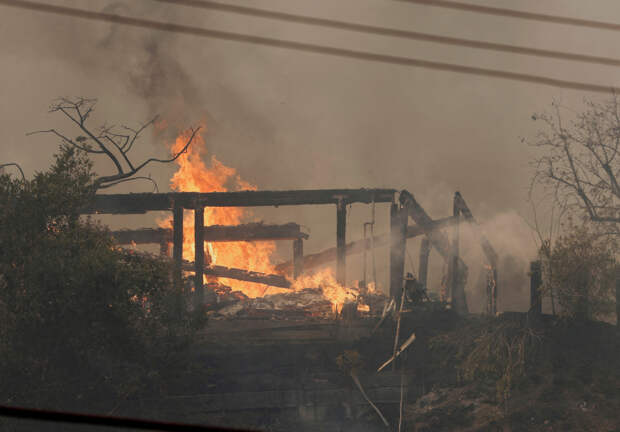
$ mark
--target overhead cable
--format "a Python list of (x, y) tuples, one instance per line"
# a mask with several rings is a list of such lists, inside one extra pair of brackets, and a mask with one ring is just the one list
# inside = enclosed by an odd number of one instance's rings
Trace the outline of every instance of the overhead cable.
[(395, 1), (439, 7), (460, 10), (470, 12), (530, 20), (592, 28), (615, 31), (620, 31), (620, 24), (600, 21), (537, 13), (497, 7), (478, 5), (449, 0), (393, 0)]
[(619, 87), (565, 80), (536, 75), (448, 63), (425, 60), (416, 58), (396, 56), (300, 42), (242, 34), (172, 23), (137, 18), (102, 12), (95, 12), (86, 10), (46, 4), (25, 0), (0, 0), (1, 5), (97, 21), (189, 35), (260, 45), (361, 60), (390, 64), (438, 70), (540, 84), (555, 87), (592, 92), (605, 93), (617, 92)]
[(158, 2), (220, 11), (250, 16), (331, 28), (339, 30), (352, 31), (413, 40), (472, 48), (558, 59), (600, 64), (612, 66), (620, 66), (620, 59), (616, 58), (597, 56), (552, 50), (527, 47), (515, 45), (482, 41), (397, 29), (308, 16), (268, 10), (245, 6), (241, 6), (208, 0), (153, 0)]

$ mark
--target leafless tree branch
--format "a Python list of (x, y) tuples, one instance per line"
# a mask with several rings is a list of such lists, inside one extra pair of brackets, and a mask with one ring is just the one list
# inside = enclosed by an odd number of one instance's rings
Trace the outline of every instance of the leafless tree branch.
[(138, 180), (145, 180), (149, 181), (153, 184), (154, 188), (153, 192), (159, 192), (159, 188), (158, 187), (157, 182), (150, 177), (144, 176), (138, 176), (129, 178), (119, 180), (115, 182), (105, 184), (105, 185), (99, 188), (103, 189), (115, 186), (121, 183)]
[(42, 133), (50, 133), (58, 137), (65, 143), (89, 154), (105, 155), (115, 166), (116, 173), (99, 177), (94, 181), (95, 189), (105, 189), (133, 179), (150, 180), (157, 187), (156, 183), (148, 177), (136, 176), (143, 168), (152, 163), (169, 163), (174, 161), (189, 148), (200, 128), (190, 128), (191, 133), (183, 148), (169, 159), (150, 158), (138, 163), (133, 162), (129, 153), (143, 132), (157, 121), (158, 117), (156, 116), (136, 129), (123, 125), (119, 128), (112, 126), (102, 125), (96, 133), (86, 123), (94, 110), (97, 100), (80, 97), (76, 98), (59, 98), (52, 103), (49, 112), (62, 114), (72, 122), (85, 136), (81, 135), (73, 139), (55, 129), (41, 130), (28, 133), (27, 135)]
[(547, 129), (540, 132), (533, 144), (541, 153), (534, 162), (535, 169), (534, 182), (554, 190), (555, 197), (564, 203), (578, 208), (584, 212), (589, 220), (595, 222), (620, 223), (620, 185), (618, 181), (620, 166), (618, 155), (620, 151), (620, 112), (617, 96), (615, 93), (610, 100), (602, 103), (586, 102), (586, 108), (583, 112), (574, 114), (574, 121), (565, 122), (564, 115), (557, 103), (553, 104), (552, 114), (533, 115), (533, 119), (542, 121)]

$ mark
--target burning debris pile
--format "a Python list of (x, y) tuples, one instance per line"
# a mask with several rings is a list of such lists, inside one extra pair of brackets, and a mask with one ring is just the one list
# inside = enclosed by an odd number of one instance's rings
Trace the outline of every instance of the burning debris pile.
[[(357, 290), (320, 284), (315, 288), (309, 288), (299, 283), (300, 288), (272, 294), (251, 298), (240, 291), (234, 291), (229, 287), (215, 282), (207, 284), (206, 289), (211, 290), (215, 295), (211, 297), (211, 301), (206, 305), (207, 313), (212, 319), (222, 319), (240, 317), (248, 318), (281, 319), (316, 318), (318, 319), (335, 318), (343, 315), (343, 310), (354, 308), (357, 314), (363, 316), (380, 311), (386, 299), (383, 295), (372, 292), (361, 293)], [(340, 298), (334, 297), (336, 293)]]

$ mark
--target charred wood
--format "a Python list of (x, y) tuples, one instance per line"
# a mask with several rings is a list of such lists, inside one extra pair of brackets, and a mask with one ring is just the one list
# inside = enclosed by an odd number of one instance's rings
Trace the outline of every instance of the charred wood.
[[(350, 255), (362, 253), (365, 249), (370, 250), (374, 240), (374, 247), (381, 247), (389, 244), (390, 236), (385, 234), (362, 240), (355, 241), (346, 244), (346, 254)], [(317, 253), (304, 256), (304, 269), (310, 269), (327, 265), (337, 260), (337, 248), (333, 247)], [(432, 221), (432, 230), (437, 230), (452, 225), (455, 219), (452, 217), (445, 218)], [(407, 227), (407, 238), (411, 238), (425, 234), (425, 230), (418, 225), (411, 225)], [(293, 261), (286, 261), (276, 266), (276, 272), (284, 274), (290, 274), (293, 270)]]
[(91, 203), (81, 211), (85, 214), (99, 213), (124, 214), (171, 210), (174, 203), (188, 209), (193, 209), (196, 204), (205, 207), (242, 207), (296, 205), (325, 204), (336, 204), (341, 200), (346, 204), (358, 203), (385, 202), (392, 202), (396, 191), (392, 189), (326, 189), (322, 190), (259, 191), (215, 192), (204, 193), (192, 192), (160, 193), (108, 194), (96, 195)]
[[(437, 250), (448, 263), (451, 271), (449, 271), (450, 278), (449, 285), (451, 287), (457, 286), (456, 292), (451, 293), (454, 298), (456, 293), (456, 306), (459, 313), (467, 313), (467, 304), (465, 296), (464, 287), (466, 283), (468, 270), (466, 265), (459, 256), (454, 257), (454, 252), (448, 238), (444, 233), (432, 229), (432, 219), (415, 199), (412, 194), (405, 190), (400, 193), (400, 202), (403, 207), (406, 208), (409, 215), (424, 231), (433, 247)], [(456, 224), (460, 223), (455, 211), (454, 219)]]
[[(209, 242), (256, 241), (288, 240), (307, 239), (309, 236), (301, 231), (300, 225), (294, 223), (290, 223), (279, 225), (270, 225), (259, 223), (249, 223), (251, 224), (233, 225), (213, 225), (204, 227), (204, 241)], [(128, 244), (132, 243), (141, 244), (168, 242), (172, 241), (172, 230), (163, 228), (154, 229), (152, 228), (143, 228), (132, 230), (121, 230), (112, 232), (112, 235), (119, 244)]]
[(496, 252), (482, 231), (479, 224), (478, 224), (462, 196), (459, 192), (456, 192), (454, 200), (461, 213), (466, 220), (470, 222), (480, 239), (482, 248), (489, 264), (493, 267), (497, 267), (497, 263), (498, 257)]
[[(232, 279), (264, 284), (275, 287), (286, 288), (291, 288), (291, 283), (288, 279), (281, 275), (263, 273), (241, 269), (215, 265), (211, 265), (203, 269), (205, 275)], [(194, 272), (194, 263), (184, 262), (183, 266), (183, 270)]]

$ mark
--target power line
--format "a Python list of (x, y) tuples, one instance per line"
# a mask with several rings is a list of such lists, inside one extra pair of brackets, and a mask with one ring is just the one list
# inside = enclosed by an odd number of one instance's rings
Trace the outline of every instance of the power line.
[(422, 41), (473, 48), (490, 50), (558, 59), (600, 64), (612, 66), (620, 66), (620, 59), (542, 49), (506, 44), (496, 43), (444, 36), (425, 33), (341, 21), (266, 10), (257, 8), (227, 4), (208, 0), (153, 0), (160, 2), (221, 11), (251, 16), (325, 27), (344, 30)]
[(248, 35), (170, 23), (142, 19), (101, 12), (94, 12), (85, 10), (39, 3), (26, 0), (0, 0), (0, 5), (4, 5), (24, 9), (55, 14), (156, 30), (253, 44), (328, 55), (382, 63), (422, 68), (512, 80), (540, 84), (560, 88), (602, 93), (608, 93), (618, 91), (618, 87), (556, 79), (548, 77), (447, 63), (431, 61), (421, 59), (388, 55), (292, 41)]
[(477, 13), (499, 16), (503, 16), (538, 21), (600, 29), (616, 31), (620, 31), (620, 24), (600, 21), (582, 19), (522, 11), (510, 9), (468, 4), (460, 2), (448, 0), (394, 0), (397, 1), (460, 10)]

